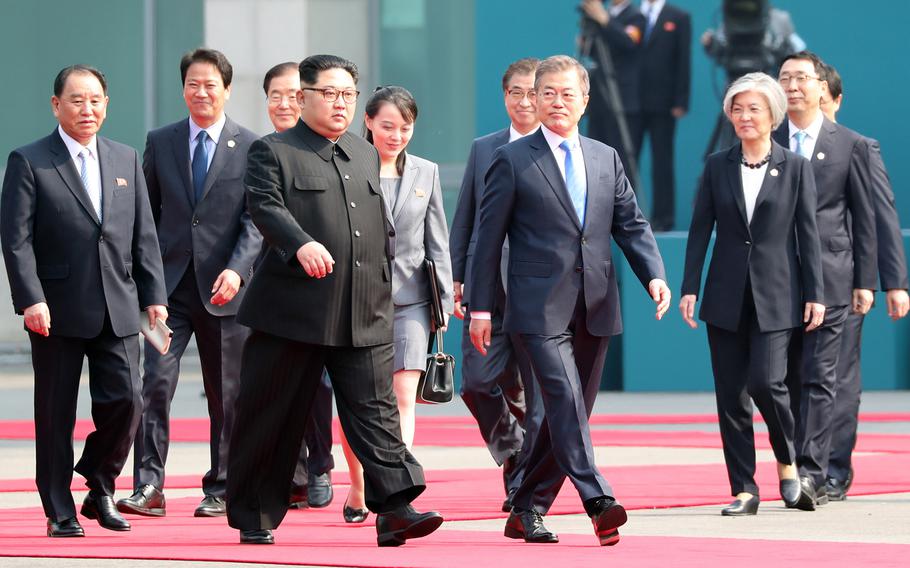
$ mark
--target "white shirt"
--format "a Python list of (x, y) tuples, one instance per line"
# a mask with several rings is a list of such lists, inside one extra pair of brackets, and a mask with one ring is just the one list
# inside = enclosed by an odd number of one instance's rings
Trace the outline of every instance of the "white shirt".
[(510, 124), (509, 131), (509, 143), (534, 133), (540, 128), (539, 125), (532, 130), (526, 134), (522, 134), (516, 129), (515, 129), (514, 125)]
[(102, 191), (101, 175), (97, 147), (97, 137), (93, 136), (88, 145), (84, 146), (66, 133), (59, 125), (58, 132), (67, 148), (75, 165), (77, 174), (81, 177), (82, 161), (80, 154), (86, 149), (89, 155), (86, 160), (87, 184), (86, 190), (100, 221), (101, 219)]
[(657, 0), (653, 1), (646, 0), (642, 0), (641, 7), (641, 11), (648, 21), (648, 25), (651, 27), (655, 26), (657, 20), (666, 2), (665, 0)]
[[(813, 121), (807, 128), (803, 130), (807, 135), (804, 140), (802, 146), (806, 156), (810, 158), (814, 155), (814, 151), (824, 120), (824, 114), (818, 109), (816, 118)], [(796, 134), (801, 129), (788, 119), (789, 127), (789, 147), (791, 151), (796, 152), (796, 147), (797, 143)]]
[(757, 199), (759, 193), (768, 167), (768, 163), (764, 163), (760, 168), (750, 168), (741, 164), (741, 175), (747, 222), (751, 223)]
[(210, 167), (215, 151), (226, 121), (226, 116), (223, 112), (221, 117), (212, 125), (204, 129), (196, 124), (190, 116), (189, 122), (189, 134), (190, 164), (192, 164), (192, 160), (197, 144), (196, 137), (200, 131), (205, 130), (208, 136), (206, 143), (207, 157), (206, 170)]

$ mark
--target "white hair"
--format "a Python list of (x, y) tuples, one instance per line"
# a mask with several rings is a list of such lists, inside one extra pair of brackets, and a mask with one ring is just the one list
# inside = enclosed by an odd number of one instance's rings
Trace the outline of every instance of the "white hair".
[(787, 100), (785, 92), (778, 82), (767, 74), (759, 72), (753, 72), (736, 79), (728, 88), (723, 101), (723, 110), (726, 116), (730, 117), (733, 100), (736, 96), (745, 92), (755, 92), (761, 95), (766, 99), (772, 120), (772, 129), (776, 129), (786, 117), (787, 105)]

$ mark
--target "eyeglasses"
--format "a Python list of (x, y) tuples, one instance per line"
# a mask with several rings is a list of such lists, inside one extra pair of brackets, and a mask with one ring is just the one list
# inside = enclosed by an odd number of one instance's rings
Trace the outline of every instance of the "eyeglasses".
[(526, 97), (533, 101), (536, 96), (536, 92), (532, 89), (524, 90), (516, 87), (508, 90), (507, 94), (513, 101), (518, 102), (522, 100)]
[(551, 89), (546, 89), (539, 93), (539, 98), (548, 103), (554, 101), (557, 97), (561, 98), (563, 102), (570, 103), (574, 102), (576, 99), (580, 99), (581, 95), (576, 92), (571, 90), (567, 90), (560, 93)]
[(784, 74), (779, 76), (778, 80), (781, 85), (786, 86), (790, 84), (791, 80), (795, 80), (798, 85), (803, 85), (811, 79), (821, 79), (820, 77), (816, 76), (809, 75), (804, 73), (799, 73), (794, 75)]
[(320, 92), (326, 102), (335, 102), (338, 98), (340, 94), (345, 103), (351, 104), (355, 103), (360, 93), (359, 91), (352, 89), (339, 90), (333, 87), (317, 88), (304, 87), (302, 90), (307, 91), (313, 91)]

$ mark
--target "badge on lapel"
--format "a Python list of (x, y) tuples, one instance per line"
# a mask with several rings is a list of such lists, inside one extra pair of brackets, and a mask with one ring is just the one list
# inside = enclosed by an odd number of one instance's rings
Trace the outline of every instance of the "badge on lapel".
[(675, 31), (676, 27), (676, 23), (672, 21), (668, 21), (664, 23), (663, 28), (666, 32), (671, 32)]
[(115, 177), (116, 186), (119, 187), (126, 187), (128, 186), (128, 182), (125, 178), (117, 177), (116, 179)]
[(824, 152), (818, 152), (816, 156), (818, 160), (824, 160), (826, 156)]
[(415, 191), (415, 193), (416, 197), (421, 198), (425, 197), (426, 196), (426, 192), (423, 190), (419, 188), (418, 187)]
[(232, 139), (227, 141), (227, 146), (230, 148), (234, 148), (236, 144), (234, 140)]
[(773, 177), (777, 177), (779, 174), (779, 170), (776, 168), (772, 168), (769, 173)]

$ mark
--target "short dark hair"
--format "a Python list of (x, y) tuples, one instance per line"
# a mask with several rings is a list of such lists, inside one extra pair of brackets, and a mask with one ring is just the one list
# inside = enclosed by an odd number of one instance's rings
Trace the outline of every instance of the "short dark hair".
[(527, 57), (518, 60), (510, 64), (503, 75), (502, 80), (502, 88), (504, 92), (508, 89), (508, 85), (514, 75), (519, 74), (528, 74), (533, 76), (540, 62), (537, 58)]
[(320, 72), (337, 68), (347, 71), (352, 77), (356, 86), (359, 76), (356, 64), (351, 61), (338, 56), (332, 55), (321, 54), (307, 57), (299, 63), (299, 70), (301, 82), (310, 85), (314, 85)]
[(269, 92), (270, 82), (276, 77), (287, 74), (291, 72), (297, 72), (298, 68), (298, 64), (295, 62), (285, 62), (274, 66), (268, 70), (264, 78), (263, 85), (263, 90), (268, 97)]
[(825, 64), (825, 69), (824, 78), (827, 82), (828, 86), (828, 90), (831, 96), (832, 100), (836, 99), (843, 94), (843, 88), (842, 79), (839, 73), (835, 67), (829, 64)]
[(183, 55), (180, 62), (181, 80), (181, 84), (185, 84), (187, 71), (190, 66), (195, 63), (207, 63), (211, 64), (219, 71), (225, 88), (229, 87), (231, 84), (233, 72), (232, 66), (224, 54), (217, 50), (206, 48), (198, 48)]
[(54, 96), (59, 97), (62, 95), (66, 82), (71, 74), (90, 74), (95, 76), (101, 84), (104, 94), (107, 95), (107, 85), (105, 76), (101, 71), (94, 67), (83, 64), (76, 64), (64, 68), (59, 71), (55, 79), (53, 88), (54, 92)]
[(827, 66), (821, 58), (816, 54), (807, 50), (802, 51), (787, 55), (781, 62), (781, 67), (786, 62), (790, 60), (806, 60), (812, 63), (816, 74), (819, 76), (820, 80), (825, 80), (825, 69)]
[[(398, 86), (386, 86), (377, 88), (368, 100), (365, 106), (365, 114), (371, 119), (375, 118), (383, 104), (392, 104), (401, 114), (403, 119), (409, 123), (414, 123), (418, 115), (418, 109), (416, 101), (412, 94), (405, 88)], [(396, 168), (399, 175), (403, 174), (406, 151), (401, 151), (396, 160)], [(373, 144), (373, 135), (364, 122), (364, 132), (366, 140)]]

